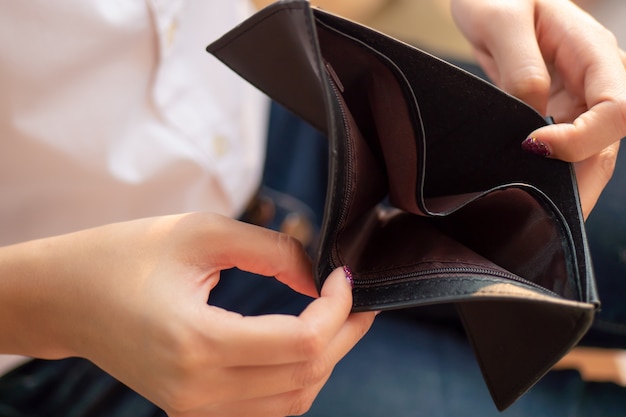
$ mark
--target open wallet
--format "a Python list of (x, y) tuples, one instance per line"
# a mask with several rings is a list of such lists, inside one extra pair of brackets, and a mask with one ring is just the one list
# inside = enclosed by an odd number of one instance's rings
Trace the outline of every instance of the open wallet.
[(285, 0), (267, 6), (208, 46), (207, 50), (249, 82), (324, 133), (329, 139), (329, 179), (319, 251), (316, 256), (314, 274), (318, 288), (333, 269), (346, 264), (352, 269), (354, 311), (399, 309), (452, 302), (456, 307), (496, 407), (503, 411), (535, 384), (587, 332), (599, 305), (572, 164), (527, 153), (519, 146), (530, 132), (548, 123), (537, 111), (487, 82), (432, 55), (362, 25), (310, 6), (305, 0)]

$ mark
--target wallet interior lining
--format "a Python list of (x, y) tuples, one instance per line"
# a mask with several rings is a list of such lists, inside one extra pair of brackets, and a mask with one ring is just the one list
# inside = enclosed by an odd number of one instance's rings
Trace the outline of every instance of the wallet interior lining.
[[(334, 253), (337, 263), (352, 266), (356, 286), (387, 285), (390, 281), (428, 275), (427, 271), (449, 270), (453, 267), (459, 271), (480, 270), (491, 271), (495, 275), (536, 285), (568, 299), (578, 299), (578, 291), (568, 278), (567, 250), (556, 220), (530, 191), (516, 186), (490, 192), (445, 217), (426, 217), (418, 205), (420, 174), (423, 168), (418, 164), (420, 152), (424, 152), (422, 127), (412, 121), (408, 113), (417, 111), (406, 98), (406, 87), (379, 57), (357, 41), (320, 26), (318, 32), (322, 54), (331, 67), (329, 76), (343, 107), (349, 139), (347, 150), (350, 195), (346, 196), (344, 222), (339, 226)], [(475, 199), (475, 194), (444, 196), (442, 207), (449, 201), (457, 204), (464, 199)], [(387, 261), (381, 266), (381, 258)]]

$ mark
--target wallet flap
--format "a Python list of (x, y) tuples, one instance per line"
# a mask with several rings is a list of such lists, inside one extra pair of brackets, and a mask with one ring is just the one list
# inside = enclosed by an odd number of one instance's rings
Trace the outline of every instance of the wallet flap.
[[(557, 363), (583, 336), (592, 324), (594, 313), (593, 305), (566, 301), (556, 302), (552, 300), (546, 302), (539, 297), (515, 300), (510, 299), (486, 301), (484, 296), (482, 301), (458, 303), (457, 308), (487, 385), (496, 406), (502, 412), (527, 391)], [(498, 291), (492, 288), (488, 290), (496, 297)]]
[(308, 2), (296, 0), (286, 0), (263, 9), (248, 20), (208, 46), (207, 51), (217, 57), (234, 71), (269, 96), (308, 122), (323, 133), (327, 134), (327, 113), (322, 82), (324, 70), (314, 27), (311, 22), (311, 11)]

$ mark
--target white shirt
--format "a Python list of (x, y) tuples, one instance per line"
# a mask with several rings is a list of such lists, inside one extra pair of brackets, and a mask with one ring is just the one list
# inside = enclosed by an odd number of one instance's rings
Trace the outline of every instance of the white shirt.
[(30, 0), (26, 1), (0, 0), (0, 183), (0, 245), (53, 235), (111, 222), (149, 216), (201, 210), (213, 211), (233, 216), (240, 212), (258, 185), (264, 152), (265, 98), (204, 50), (207, 45), (242, 20), (253, 10), (246, 0)]

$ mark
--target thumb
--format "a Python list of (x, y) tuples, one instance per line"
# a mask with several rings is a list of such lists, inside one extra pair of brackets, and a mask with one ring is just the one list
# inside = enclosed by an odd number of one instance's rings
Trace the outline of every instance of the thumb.
[[(614, 100), (607, 100), (594, 106), (579, 116), (571, 123), (560, 123), (542, 127), (530, 133), (529, 137), (522, 143), (522, 147), (529, 152), (544, 156), (556, 158), (569, 162), (577, 162), (582, 161), (601, 151), (623, 137), (626, 130), (626, 124), (624, 116), (626, 111), (622, 106), (621, 102)], [(622, 94), (626, 97), (626, 91)]]

